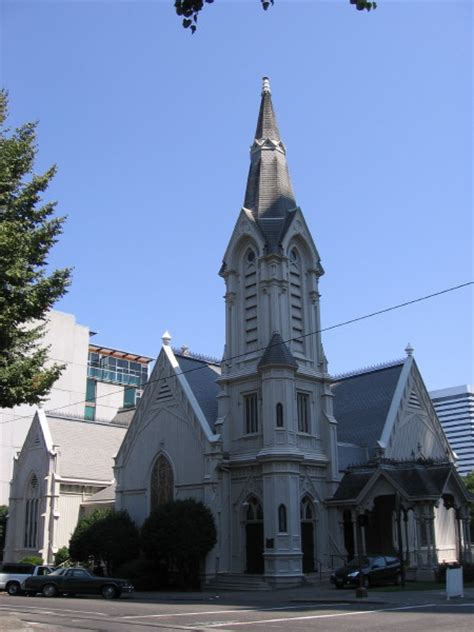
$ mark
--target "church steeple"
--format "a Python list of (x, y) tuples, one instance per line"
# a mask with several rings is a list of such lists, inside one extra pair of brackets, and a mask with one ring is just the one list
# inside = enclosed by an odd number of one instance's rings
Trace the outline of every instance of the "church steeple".
[(260, 227), (267, 241), (268, 250), (274, 250), (279, 244), (289, 217), (297, 207), (288, 170), (285, 147), (281, 139), (272, 103), (270, 85), (268, 78), (264, 76), (260, 108), (254, 142), (251, 148), (251, 162), (243, 207), (249, 210)]

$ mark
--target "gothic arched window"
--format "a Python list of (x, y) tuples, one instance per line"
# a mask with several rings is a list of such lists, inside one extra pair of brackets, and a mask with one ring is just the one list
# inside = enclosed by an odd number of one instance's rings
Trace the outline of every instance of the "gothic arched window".
[(302, 338), (304, 326), (303, 307), (303, 282), (301, 256), (296, 247), (291, 247), (289, 254), (290, 307), (291, 329), (291, 335), (293, 347), (296, 351), (304, 352), (304, 339)]
[(168, 459), (162, 454), (156, 460), (152, 471), (150, 485), (150, 508), (152, 512), (157, 507), (173, 499), (174, 493), (174, 479), (172, 467)]
[(282, 403), (277, 403), (276, 406), (276, 426), (280, 428), (284, 427), (283, 407)]
[(252, 351), (257, 349), (258, 341), (257, 312), (257, 278), (256, 253), (253, 248), (248, 248), (245, 255), (243, 263), (243, 273), (242, 278), (244, 302), (244, 315), (245, 345), (247, 351)]
[(314, 515), (313, 504), (311, 500), (307, 495), (301, 500), (300, 511), (300, 517), (302, 521), (314, 521)]
[(247, 502), (248, 504), (246, 514), (246, 522), (259, 522), (263, 521), (263, 512), (262, 507), (260, 503), (256, 498), (252, 496)]
[(34, 473), (29, 480), (26, 491), (25, 515), (24, 530), (24, 548), (29, 548), (33, 549), (37, 548), (38, 524), (39, 491), (39, 482), (37, 477)]
[(278, 508), (278, 531), (281, 533), (286, 533), (287, 531), (287, 512), (286, 507), (284, 504), (280, 504)]

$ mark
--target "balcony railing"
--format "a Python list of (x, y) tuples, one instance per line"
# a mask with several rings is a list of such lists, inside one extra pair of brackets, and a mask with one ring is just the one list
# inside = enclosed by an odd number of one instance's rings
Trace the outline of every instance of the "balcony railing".
[(88, 377), (94, 378), (100, 381), (108, 382), (126, 385), (140, 386), (140, 377), (136, 375), (124, 373), (120, 371), (116, 371), (108, 369), (88, 366)]

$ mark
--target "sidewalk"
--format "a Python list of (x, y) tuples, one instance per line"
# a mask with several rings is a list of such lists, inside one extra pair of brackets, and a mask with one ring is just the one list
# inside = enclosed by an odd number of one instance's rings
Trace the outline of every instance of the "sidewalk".
[[(368, 598), (357, 598), (355, 588), (336, 589), (327, 581), (320, 584), (308, 585), (295, 588), (256, 592), (244, 591), (163, 592), (135, 592), (132, 598), (138, 601), (165, 603), (187, 602), (192, 603), (221, 603), (262, 607), (269, 606), (276, 603), (282, 604), (291, 602), (296, 603), (333, 604), (356, 603), (360, 604), (399, 605), (414, 605), (427, 602), (438, 603), (447, 601), (445, 589), (441, 584), (432, 590), (416, 590), (416, 584), (411, 582), (404, 588), (388, 591), (373, 589), (368, 589)], [(474, 587), (466, 587), (464, 591), (464, 597), (457, 600), (474, 602)]]

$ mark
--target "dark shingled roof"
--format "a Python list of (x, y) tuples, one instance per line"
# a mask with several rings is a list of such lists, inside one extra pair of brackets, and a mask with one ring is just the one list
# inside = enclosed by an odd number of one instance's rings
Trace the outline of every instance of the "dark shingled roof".
[(333, 384), (334, 400), (334, 416), (338, 422), (337, 433), (339, 441), (368, 447), (369, 454), (373, 453), (381, 436), (385, 422), (403, 366), (403, 360), (394, 365), (379, 369), (363, 372), (339, 379)]
[(282, 339), (280, 333), (274, 332), (271, 339), (258, 364), (258, 369), (273, 366), (279, 366), (288, 367), (296, 369), (298, 368), (298, 364), (288, 348)]
[(219, 393), (219, 387), (216, 381), (220, 375), (220, 366), (191, 356), (175, 353), (175, 356), (193, 393), (207, 420), (211, 431), (214, 432), (214, 427), (217, 416), (217, 396)]
[(350, 469), (345, 474), (332, 500), (337, 501), (355, 501), (372, 477), (380, 475), (382, 471), (410, 498), (441, 497), (448, 478), (455, 467), (450, 462), (430, 463), (401, 461), (401, 462), (382, 463)]
[(272, 252), (277, 248), (288, 225), (287, 220), (287, 215), (297, 207), (293, 192), (286, 159), (286, 150), (281, 140), (272, 103), (269, 86), (264, 84), (255, 138), (251, 151), (251, 160), (244, 203), (244, 207), (252, 212), (254, 218), (257, 222), (267, 242), (267, 249)]

